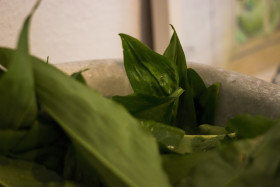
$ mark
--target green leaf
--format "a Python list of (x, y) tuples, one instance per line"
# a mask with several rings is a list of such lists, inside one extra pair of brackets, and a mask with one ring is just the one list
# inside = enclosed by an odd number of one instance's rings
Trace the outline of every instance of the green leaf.
[(179, 85), (184, 89), (185, 89), (186, 81), (187, 81), (186, 72), (187, 65), (185, 55), (176, 31), (172, 25), (171, 26), (173, 30), (174, 31), (169, 44), (163, 55), (172, 61), (176, 65), (179, 76), (179, 80), (180, 84)]
[(279, 146), (280, 138), (279, 134), (280, 132), (280, 124), (278, 121), (278, 124), (273, 126), (264, 136), (255, 148), (248, 157), (248, 164), (230, 181), (228, 186), (240, 186), (241, 183), (244, 186), (279, 186), (280, 182), (280, 174), (279, 170), (280, 156), (280, 144)]
[(64, 180), (64, 179), (59, 176), (54, 172), (50, 170), (47, 170), (46, 168), (32, 162), (29, 162), (21, 160), (10, 159), (6, 157), (4, 157), (0, 155), (0, 174), (1, 172), (0, 181), (0, 186), (7, 187), (13, 187), (17, 186), (26, 187), (54, 186), (71, 187), (77, 187), (82, 185), (79, 185), (79, 184)]
[(68, 140), (59, 128), (51, 125), (46, 125), (36, 122), (35, 122), (30, 130), (16, 130), (8, 129), (0, 130), (0, 153), (9, 157), (22, 159), (36, 162), (44, 165), (48, 168), (55, 170), (57, 172), (62, 171), (64, 155), (65, 150), (64, 145)]
[(195, 105), (197, 118), (198, 120), (198, 125), (205, 124), (203, 123), (214, 125), (216, 106), (218, 101), (218, 97), (219, 93), (220, 83), (216, 83), (207, 88), (205, 85), (204, 81), (202, 79), (196, 71), (190, 68), (187, 69), (188, 75), (188, 79), (194, 98)]
[(142, 127), (150, 132), (156, 139), (159, 143), (163, 145), (167, 148), (171, 150), (175, 150), (182, 139), (185, 133), (186, 132), (178, 128), (167, 125), (150, 120), (140, 120), (140, 123)]
[(163, 155), (163, 165), (169, 177), (171, 184), (177, 186), (194, 186), (198, 187), (211, 186), (225, 186), (229, 187), (240, 186), (279, 186), (280, 182), (279, 174), (280, 152), (279, 143), (280, 139), (279, 135), (280, 129), (279, 123), (275, 125), (260, 138), (250, 139), (245, 139), (234, 141), (230, 143), (222, 143), (219, 148), (208, 152), (200, 152), (182, 156), (174, 155)]
[(87, 166), (86, 163), (83, 163), (83, 158), (79, 158), (75, 153), (75, 151), (73, 147), (74, 146), (70, 144), (70, 146), (69, 146), (65, 157), (64, 166), (63, 176), (67, 179), (76, 181), (85, 185), (86, 186), (104, 186), (99, 175), (98, 175), (95, 170), (94, 172), (91, 167), (90, 169), (85, 166)]
[(173, 26), (171, 24), (171, 26), (174, 31), (169, 44), (167, 48), (164, 53), (164, 56), (171, 60), (176, 66), (177, 70), (179, 74), (179, 86), (185, 90), (185, 91), (181, 96), (179, 100), (178, 108), (177, 121), (177, 126), (181, 128), (187, 132), (187, 133), (191, 133), (191, 134), (195, 132), (197, 127), (197, 123), (195, 107), (193, 97), (194, 97), (191, 91), (190, 92), (191, 88), (188, 81), (187, 68), (187, 66), (184, 52), (176, 32)]
[(48, 125), (39, 124), (38, 122), (35, 122), (30, 130), (14, 130), (8, 129), (0, 130), (0, 153), (17, 153), (31, 150), (36, 148), (45, 146), (55, 142), (58, 139), (62, 136), (62, 134), (61, 130), (52, 126)]
[(76, 72), (72, 74), (71, 73), (71, 77), (84, 84), (87, 85), (86, 81), (82, 74), (84, 72), (90, 69), (87, 69), (89, 68), (82, 70), (78, 72)]
[(59, 174), (63, 174), (64, 160), (66, 152), (66, 143), (60, 140), (51, 145), (31, 149), (24, 152), (16, 153), (11, 153), (6, 156), (8, 156), (12, 158), (23, 159), (21, 160), (32, 161), (42, 165), (49, 169), (53, 170), (54, 171)]
[(194, 98), (196, 98), (207, 89), (204, 82), (197, 72), (191, 68), (187, 68), (187, 72), (189, 84), (190, 84), (190, 88), (192, 91)]
[(184, 135), (184, 136), (177, 148), (176, 147), (175, 152), (182, 154), (188, 153), (199, 152), (203, 152), (211, 150), (217, 148), (219, 142), (224, 139), (225, 135)]
[(196, 101), (196, 107), (198, 119), (198, 124), (209, 124), (214, 125), (215, 117), (216, 105), (217, 105), (219, 93), (220, 83), (215, 83), (209, 87), (203, 92), (200, 94)]
[(46, 125), (36, 122), (35, 122), (32, 127), (22, 138), (13, 148), (10, 152), (16, 153), (28, 151), (37, 148), (42, 147), (53, 144), (55, 142), (60, 138), (64, 135), (63, 134), (60, 129), (51, 125)]
[(229, 132), (235, 132), (237, 137), (240, 138), (253, 138), (263, 134), (276, 124), (276, 121), (262, 116), (241, 115), (238, 116), (233, 118), (227, 121), (226, 130)]
[(168, 186), (167, 180), (161, 168), (160, 159), (156, 143), (151, 136), (146, 133), (135, 119), (129, 115), (123, 107), (105, 98), (86, 86), (79, 83), (73, 79), (50, 65), (37, 60), (33, 63), (35, 75), (36, 91), (39, 101), (44, 109), (58, 122), (68, 135), (75, 146), (76, 152), (84, 161), (88, 167), (94, 168), (98, 172), (105, 183), (110, 186), (122, 185), (129, 186)]
[(0, 153), (3, 154), (8, 154), (14, 146), (16, 146), (20, 141), (26, 134), (29, 131), (25, 130), (19, 130), (3, 129), (5, 130), (0, 130)]
[(207, 135), (220, 135), (227, 134), (227, 132), (225, 128), (225, 127), (216, 126), (207, 124), (203, 124), (198, 127), (199, 129), (200, 134)]
[(4, 62), (8, 57), (1, 58), (6, 55), (4, 49), (4, 55), (1, 55), (0, 63), (8, 70), (1, 76), (0, 83), (0, 122), (1, 120), (0, 129), (14, 128), (12, 129), (24, 128), (30, 126), (35, 119), (37, 114), (37, 106), (34, 88), (34, 83), (32, 65), (31, 59), (29, 55), (28, 42), (28, 26), (33, 13), (38, 4), (37, 2), (34, 9), (31, 13), (26, 19), (19, 37), (17, 48), (9, 60), (9, 62)]
[(187, 134), (193, 134), (197, 132), (197, 120), (194, 102), (192, 92), (188, 91), (186, 91), (191, 89), (189, 88), (191, 87), (187, 86), (186, 90), (179, 99), (178, 109), (176, 125), (177, 127), (181, 128), (187, 132)]
[(121, 104), (133, 115), (138, 118), (149, 120), (153, 120), (159, 122), (166, 123), (164, 124), (174, 125), (176, 117), (176, 113), (173, 113), (174, 107), (174, 102), (176, 102), (183, 91), (182, 89), (178, 89), (177, 91), (173, 93), (170, 97), (162, 97), (147, 95), (138, 94), (134, 94), (126, 96), (114, 96), (112, 99), (117, 102)]
[(124, 64), (128, 78), (135, 93), (140, 94), (158, 96), (167, 96), (171, 95), (174, 91), (178, 89), (179, 85), (179, 79), (176, 67), (169, 59), (153, 51), (148, 47), (142, 43), (138, 40), (130, 36), (123, 34), (119, 34), (122, 40), (124, 59)]
[[(172, 186), (179, 186), (178, 183), (179, 182), (189, 176), (191, 172), (197, 165), (210, 158), (211, 158), (212, 155), (207, 152), (206, 153), (198, 152), (200, 153), (195, 153), (186, 155), (170, 154), (168, 154), (162, 155), (163, 165), (163, 167), (168, 176), (170, 182)], [(189, 185), (184, 185), (187, 186)]]

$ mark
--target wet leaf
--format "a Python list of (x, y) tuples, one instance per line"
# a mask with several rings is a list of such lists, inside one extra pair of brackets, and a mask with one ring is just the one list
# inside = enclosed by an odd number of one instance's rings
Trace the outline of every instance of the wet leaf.
[(182, 89), (178, 89), (177, 91), (173, 93), (170, 97), (162, 97), (147, 95), (138, 94), (134, 94), (126, 96), (114, 96), (112, 99), (117, 102), (121, 104), (134, 116), (138, 118), (149, 120), (153, 120), (159, 122), (166, 123), (164, 124), (174, 125), (176, 118), (176, 113), (173, 113), (174, 104), (182, 93), (183, 91)]
[(177, 71), (175, 65), (167, 58), (153, 51), (145, 45), (138, 40), (130, 36), (123, 34), (119, 34), (122, 40), (123, 48), (124, 60), (124, 64), (128, 78), (135, 93), (140, 94), (150, 95), (157, 96), (167, 96), (171, 95), (174, 91), (178, 89), (179, 85), (179, 79)]
[(167, 48), (164, 53), (164, 56), (171, 60), (176, 66), (179, 76), (179, 86), (185, 90), (185, 91), (180, 97), (178, 105), (177, 122), (177, 126), (181, 128), (187, 132), (192, 134), (196, 131), (197, 125), (196, 113), (195, 108), (193, 94), (191, 91), (191, 88), (188, 81), (187, 68), (186, 70), (187, 66), (185, 55), (182, 47), (176, 32), (173, 26), (171, 24), (171, 26), (173, 30), (174, 31), (169, 44)]

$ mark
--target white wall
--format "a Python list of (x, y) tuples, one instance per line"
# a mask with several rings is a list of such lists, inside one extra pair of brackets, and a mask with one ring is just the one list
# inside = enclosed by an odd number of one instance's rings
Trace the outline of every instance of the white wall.
[(234, 8), (234, 1), (216, 0), (152, 0), (153, 4), (153, 12), (154, 40), (155, 50), (160, 53), (164, 51), (169, 42), (170, 36), (173, 33), (168, 24), (173, 24), (178, 34), (186, 55), (187, 61), (195, 62), (214, 65), (218, 65), (228, 61), (231, 52), (234, 28), (233, 12)]
[(187, 58), (191, 61), (215, 65), (221, 64), (225, 61), (228, 61), (231, 51), (233, 36), (233, 27), (234, 23), (233, 16), (233, 1), (217, 0), (190, 0), (186, 1), (181, 1), (183, 2), (181, 7), (183, 12), (183, 32), (182, 41), (184, 49), (186, 53)]
[[(50, 55), (50, 63), (59, 63), (94, 59), (115, 58), (122, 58), (122, 52), (121, 41), (118, 35), (121, 32), (129, 34), (137, 38), (141, 38), (141, 12), (140, 8), (141, 0), (75, 0), (42, 0), (41, 4), (34, 15), (31, 26), (30, 35), (30, 46), (32, 54), (45, 60)], [(25, 18), (37, 0), (0, 0), (0, 46), (15, 48), (18, 35)]]

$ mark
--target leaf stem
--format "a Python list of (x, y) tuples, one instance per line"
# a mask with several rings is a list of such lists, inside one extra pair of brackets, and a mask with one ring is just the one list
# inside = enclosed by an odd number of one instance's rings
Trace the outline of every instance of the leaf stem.
[(4, 66), (0, 64), (0, 70), (1, 70), (5, 72), (9, 71), (4, 67)]

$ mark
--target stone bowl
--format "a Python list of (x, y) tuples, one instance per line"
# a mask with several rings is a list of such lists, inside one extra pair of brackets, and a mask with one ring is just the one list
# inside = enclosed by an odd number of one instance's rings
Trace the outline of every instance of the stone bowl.
[[(195, 69), (203, 79), (207, 86), (220, 81), (221, 85), (219, 99), (216, 112), (215, 125), (225, 126), (227, 120), (239, 114), (263, 115), (272, 118), (276, 118), (280, 117), (280, 86), (246, 75), (212, 66), (195, 63), (188, 63), (188, 67)], [(115, 60), (94, 60), (88, 61), (57, 64), (55, 66), (68, 74), (88, 68), (90, 69), (83, 74), (89, 86), (106, 96), (121, 95), (126, 95), (133, 92), (125, 72), (122, 60)]]

